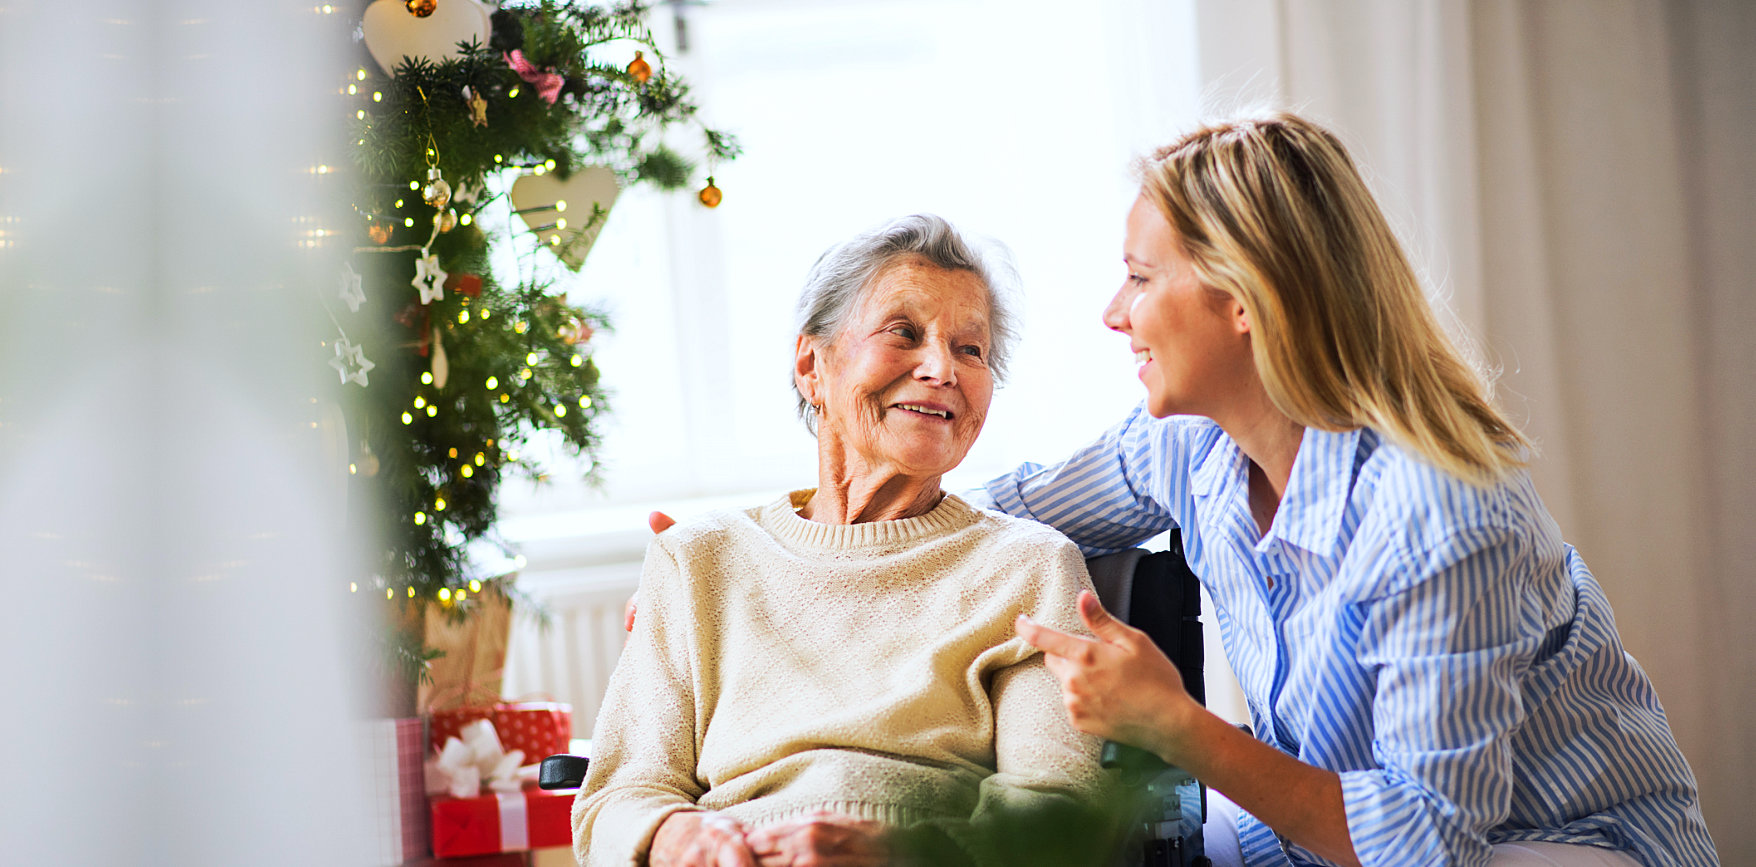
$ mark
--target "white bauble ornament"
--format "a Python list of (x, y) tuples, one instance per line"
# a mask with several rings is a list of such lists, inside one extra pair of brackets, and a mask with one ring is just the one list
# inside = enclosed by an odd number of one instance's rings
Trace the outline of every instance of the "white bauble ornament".
[(514, 182), (509, 195), (514, 210), (550, 249), (572, 270), (578, 270), (603, 227), (605, 219), (593, 221), (594, 205), (602, 208), (606, 217), (620, 192), (619, 180), (613, 171), (604, 167), (588, 167), (576, 171), (564, 181), (554, 173), (522, 176)]
[(442, 342), (440, 329), (434, 328), (431, 335), (430, 351), (431, 371), (434, 387), (438, 390), (444, 389), (449, 377), (449, 368), (448, 359)]
[(457, 53), (457, 43), (474, 40), (485, 45), (491, 32), (489, 10), (476, 0), (441, 0), (433, 12), (425, 17), (412, 16), (404, 0), (377, 0), (365, 10), (362, 22), (362, 32), (368, 51), (386, 74), (392, 74), (404, 57), (425, 58), (436, 63)]

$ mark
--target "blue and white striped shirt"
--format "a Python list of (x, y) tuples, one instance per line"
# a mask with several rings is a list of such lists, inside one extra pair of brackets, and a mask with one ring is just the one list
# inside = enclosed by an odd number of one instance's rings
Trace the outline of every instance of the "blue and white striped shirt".
[[(1258, 738), (1310, 764), (1339, 772), (1351, 839), (1364, 865), (1486, 864), (1495, 842), (1546, 841), (1624, 849), (1646, 865), (1717, 864), (1694, 782), (1649, 680), (1620, 644), (1608, 601), (1576, 552), (1564, 542), (1524, 472), (1488, 489), (1473, 487), (1421, 461), (1369, 429), (1334, 434), (1307, 428), (1274, 522), (1262, 535), (1248, 507), (1247, 458), (1216, 424), (1194, 416), (1154, 419), (1142, 408), (1065, 462), (1046, 468), (1028, 464), (986, 486), (995, 508), (1055, 526), (1092, 555), (1135, 545), (1171, 527), (1181, 527), (1186, 557), (1210, 593), (1228, 659), (1241, 681)], [(1245, 814), (1239, 838), (1249, 866), (1326, 863)]]

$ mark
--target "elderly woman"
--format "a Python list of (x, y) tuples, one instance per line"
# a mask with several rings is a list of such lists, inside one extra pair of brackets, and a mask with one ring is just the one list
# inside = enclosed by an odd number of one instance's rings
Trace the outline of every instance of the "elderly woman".
[(1089, 583), (1077, 548), (1043, 525), (983, 512), (940, 489), (942, 476), (961, 462), (983, 426), (1013, 331), (992, 270), (946, 222), (934, 216), (902, 219), (826, 253), (813, 269), (802, 297), (793, 373), (802, 415), (818, 439), (819, 485), (757, 508), (717, 515), (662, 533), (648, 552), (639, 592), (645, 604), (615, 672), (597, 726), (589, 774), (573, 812), (575, 846), (582, 864), (746, 865), (883, 863), (903, 827), (981, 858), (983, 832), (996, 815), (1092, 793), (1099, 779), (1095, 738), (1074, 731), (1041, 656), (1013, 633), (1018, 614), (1080, 632), (1075, 603)]

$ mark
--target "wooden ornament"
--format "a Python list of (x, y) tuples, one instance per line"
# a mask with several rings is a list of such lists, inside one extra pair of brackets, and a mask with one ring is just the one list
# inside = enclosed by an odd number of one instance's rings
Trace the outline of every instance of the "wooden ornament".
[(510, 191), (510, 199), (514, 210), (547, 247), (551, 250), (571, 269), (577, 271), (601, 230), (605, 220), (593, 221), (594, 204), (608, 213), (620, 193), (620, 183), (615, 173), (606, 167), (588, 167), (577, 171), (564, 181), (555, 173), (522, 176), (515, 181)]
[(392, 74), (404, 57), (424, 58), (436, 62), (455, 55), (458, 42), (477, 41), (486, 45), (490, 32), (489, 10), (476, 0), (443, 0), (426, 17), (416, 17), (403, 0), (377, 0), (366, 9), (362, 21), (362, 32), (368, 51), (386, 74)]

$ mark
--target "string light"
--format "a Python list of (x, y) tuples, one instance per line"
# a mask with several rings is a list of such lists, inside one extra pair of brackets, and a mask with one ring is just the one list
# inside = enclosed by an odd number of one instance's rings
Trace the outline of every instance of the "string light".
[(583, 362), (582, 356), (575, 354), (570, 359), (570, 365), (577, 368), (581, 366)]
[(495, 154), (493, 157), (494, 163), (499, 164), (503, 162), (503, 155), (499, 154)]
[(425, 513), (421, 511), (417, 511), (414, 515), (413, 520), (416, 525), (423, 525), (426, 523), (427, 517)]
[(579, 405), (582, 409), (588, 409), (592, 404), (591, 398), (587, 395), (582, 395), (578, 401)]
[(413, 402), (413, 406), (417, 409), (422, 408), (427, 404), (423, 396), (416, 396)]
[(455, 459), (458, 455), (457, 448), (453, 447), (448, 450), (448, 457)]
[(401, 415), (402, 424), (408, 425), (412, 423), (413, 418), (411, 414), (405, 411)]
[(451, 591), (447, 588), (440, 588), (437, 594), (438, 598), (441, 602), (449, 602), (451, 598)]
[(462, 477), (467, 479), (473, 477), (473, 467), (467, 464), (466, 464), (461, 467), (460, 474)]
[(495, 390), (498, 386), (498, 382), (497, 377), (489, 376), (486, 381), (486, 387), (490, 390)]
[(447, 506), (446, 500), (442, 497), (436, 497), (435, 502), (435, 511), (444, 511)]
[(412, 585), (407, 588), (407, 596), (410, 598), (414, 598), (416, 594), (415, 589)]
[(350, 582), (350, 593), (354, 593), (357, 592), (358, 588), (357, 582)]
[(351, 476), (357, 474), (357, 466), (353, 463), (349, 463), (349, 472)]
[(525, 361), (527, 365), (536, 365), (539, 359), (537, 354), (535, 352), (531, 352), (526, 355)]
[(485, 454), (481, 452), (478, 452), (473, 459), (476, 466), (485, 466)]
[(508, 98), (516, 98), (520, 92), (520, 88), (516, 87), (511, 88), (508, 94)]
[(346, 89), (347, 95), (356, 95), (358, 91), (357, 85), (349, 84)]
[(530, 368), (526, 367), (521, 370), (519, 375), (522, 380), (528, 380), (532, 378), (533, 374)]
[(383, 96), (382, 92), (375, 91), (373, 94), (373, 102), (382, 102)]
[(411, 180), (409, 183), (410, 191), (417, 191), (420, 189), (420, 185), (418, 181)]
[(484, 320), (490, 318), (490, 310), (484, 307), (479, 310), (478, 315)]
[(430, 404), (426, 408), (426, 415), (429, 417), (436, 417), (437, 411), (437, 406)]
[(502, 393), (499, 398), (500, 403), (508, 403), (510, 399), (508, 394)]
[(566, 406), (561, 404), (556, 404), (554, 408), (554, 412), (557, 417), (565, 417), (567, 410)]
[(404, 222), (406, 227), (412, 228), (414, 226), (414, 222), (413, 218), (405, 218)]
[(459, 324), (467, 324), (470, 319), (470, 312), (466, 309), (460, 309), (458, 316), (458, 320)]
[(362, 120), (366, 118), (366, 112), (362, 109), (356, 111), (356, 118)]
[(356, 76), (357, 80), (363, 80), (366, 78), (367, 72), (364, 68), (358, 68), (356, 72)]
[(481, 581), (474, 579), (469, 582), (469, 588), (472, 593), (479, 593), (481, 588)]
[(399, 209), (403, 208), (404, 204), (404, 200), (399, 198), (395, 201), (393, 205), (393, 209)]
[(514, 331), (518, 334), (524, 334), (528, 329), (528, 323), (521, 321), (514, 322)]
[(455, 593), (455, 599), (458, 603), (464, 601), (466, 597), (466, 591), (460, 588)]
[(430, 371), (423, 371), (420, 378), (423, 384), (430, 385), (433, 383), (433, 378)]
[(393, 599), (393, 589), (386, 587), (386, 596), (387, 600)]
[(467, 213), (460, 216), (460, 223), (466, 226), (471, 225), (473, 221), (472, 215)]

